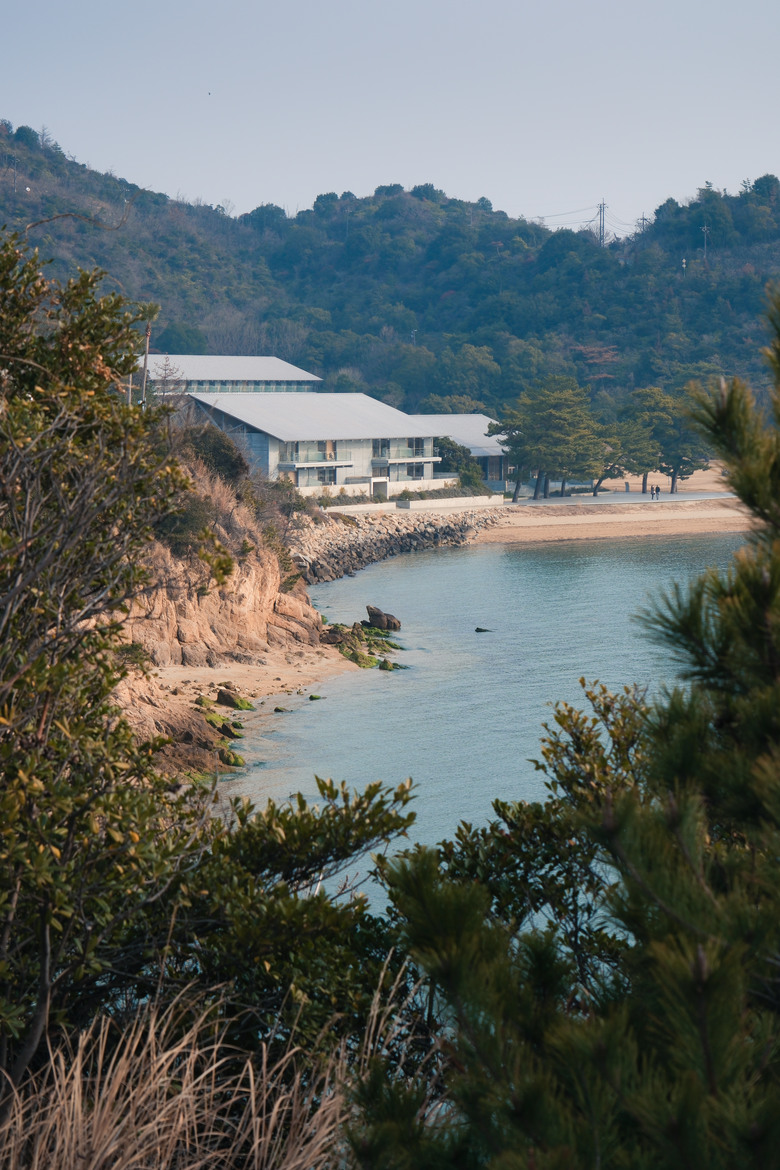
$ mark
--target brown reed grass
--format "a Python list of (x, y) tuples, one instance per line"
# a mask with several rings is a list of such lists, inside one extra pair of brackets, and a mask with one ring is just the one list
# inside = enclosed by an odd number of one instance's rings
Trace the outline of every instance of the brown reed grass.
[(141, 1014), (120, 1034), (112, 1020), (100, 1019), (71, 1046), (50, 1051), (46, 1065), (13, 1094), (9, 1113), (0, 1125), (0, 1170), (239, 1170), (317, 1170), (333, 1164), (344, 1113), (343, 1066), (338, 1056), (314, 1071), (293, 1045), (276, 1058), (263, 1045), (255, 1062), (225, 1051), (207, 1012), (182, 1028), (182, 1014), (175, 1006), (162, 1011), (151, 1009)]

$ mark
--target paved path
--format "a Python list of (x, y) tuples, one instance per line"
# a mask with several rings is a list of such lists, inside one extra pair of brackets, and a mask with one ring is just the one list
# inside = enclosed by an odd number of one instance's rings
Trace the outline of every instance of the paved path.
[(734, 493), (724, 491), (683, 491), (673, 494), (662, 492), (658, 500), (652, 499), (649, 493), (643, 495), (641, 492), (612, 492), (600, 493), (596, 498), (590, 493), (571, 496), (534, 500), (530, 498), (521, 498), (515, 505), (507, 500), (507, 506), (515, 508), (523, 507), (540, 508), (571, 506), (621, 505), (654, 506), (658, 504), (672, 504), (703, 500), (722, 500), (735, 499)]

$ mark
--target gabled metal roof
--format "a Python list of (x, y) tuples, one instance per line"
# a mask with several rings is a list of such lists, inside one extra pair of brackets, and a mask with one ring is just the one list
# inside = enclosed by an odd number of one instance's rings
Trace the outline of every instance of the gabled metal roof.
[(425, 422), (435, 437), (445, 436), (470, 449), (471, 453), (474, 457), (487, 457), (505, 454), (497, 437), (487, 435), (488, 425), (495, 420), (481, 413), (459, 414), (409, 415), (417, 423)]
[(271, 435), (284, 442), (319, 440), (342, 440), (388, 438), (430, 438), (436, 433), (429, 423), (430, 416), (410, 416), (364, 394), (306, 393), (227, 393), (193, 393), (189, 395), (194, 401), (221, 411), (237, 422)]
[[(216, 382), (235, 381), (278, 382), (282, 381), (303, 382), (320, 382), (318, 377), (276, 357), (270, 356), (170, 355), (150, 354), (148, 368), (150, 380), (159, 377), (166, 357), (178, 376), (184, 381), (209, 381)], [(139, 368), (143, 366), (143, 355), (139, 359)]]

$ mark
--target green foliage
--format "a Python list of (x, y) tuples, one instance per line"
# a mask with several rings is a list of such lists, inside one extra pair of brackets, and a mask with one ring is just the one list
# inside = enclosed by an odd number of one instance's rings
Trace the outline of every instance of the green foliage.
[(458, 475), (460, 490), (476, 492), (485, 489), (482, 473), (479, 463), (471, 455), (469, 450), (446, 436), (435, 439), (434, 454), (441, 457), (439, 471)]
[(156, 347), (168, 353), (198, 355), (207, 353), (207, 339), (200, 329), (188, 324), (177, 322), (170, 322), (162, 331), (155, 336)]
[(573, 478), (587, 479), (596, 474), (602, 464), (604, 449), (604, 436), (591, 410), (588, 392), (571, 379), (558, 377), (529, 389), (519, 400), (515, 408), (506, 412), (504, 421), (489, 424), (488, 433), (497, 435), (518, 469), (515, 499), (518, 493), (522, 477), (534, 471), (537, 476), (535, 499), (539, 494), (545, 478), (559, 478), (564, 482)]
[[(1, 221), (22, 228), (32, 220), (77, 210), (85, 220), (60, 219), (41, 228), (60, 275), (96, 262), (113, 273), (131, 296), (153, 296), (164, 306), (152, 344), (170, 352), (201, 352), (220, 353), (271, 352), (318, 373), (331, 385), (347, 370), (350, 383), (407, 410), (429, 397), (471, 397), (497, 413), (527, 388), (550, 377), (566, 376), (596, 388), (618, 408), (636, 386), (656, 385), (676, 397), (688, 381), (735, 371), (764, 387), (768, 378), (757, 351), (764, 340), (756, 321), (780, 262), (780, 197), (775, 176), (763, 176), (733, 196), (704, 187), (689, 201), (663, 203), (641, 233), (601, 249), (592, 233), (550, 230), (492, 209), (485, 196), (470, 205), (426, 183), (406, 192), (397, 184), (381, 185), (368, 197), (321, 195), (314, 208), (288, 217), (282, 208), (266, 204), (235, 220), (218, 208), (182, 203), (77, 165), (58, 152), (13, 140), (19, 177), (31, 190), (22, 207), (8, 198)], [(102, 230), (119, 219), (109, 209), (122, 207), (132, 200), (132, 214), (117, 232)], [(703, 223), (710, 225), (707, 261), (703, 257)], [(107, 209), (95, 222), (95, 206)]]
[[(320, 809), (299, 798), (293, 807), (237, 805), (221, 820), (208, 808), (207, 793), (196, 777), (185, 787), (156, 772), (152, 760), (159, 743), (137, 744), (113, 703), (113, 692), (123, 670), (122, 621), (129, 605), (147, 585), (143, 553), (157, 527), (177, 505), (185, 481), (168, 449), (165, 414), (125, 406), (123, 383), (136, 361), (134, 326), (147, 312), (132, 313), (120, 297), (99, 295), (99, 275), (83, 273), (63, 287), (43, 277), (37, 258), (11, 237), (0, 242), (0, 621), (0, 1111), (10, 1106), (10, 1092), (58, 1034), (74, 1035), (103, 1012), (133, 1016), (142, 1004), (200, 998), (222, 1019), (222, 1031), (253, 1053), (263, 1036), (288, 1031), (296, 1018), (312, 1047), (336, 1012), (345, 1036), (364, 1025), (389, 945), (387, 930), (371, 918), (361, 898), (342, 901), (314, 888), (320, 878), (335, 878), (363, 852), (383, 846), (411, 823), (409, 785), (393, 790), (374, 784), (361, 794), (320, 781)], [(239, 756), (223, 745), (222, 758), (240, 767)], [(239, 733), (224, 720), (220, 729), (231, 739)]]
[[(541, 767), (547, 775), (549, 798), (543, 805), (496, 805), (497, 820), (482, 830), (462, 825), (454, 842), (415, 852), (383, 868), (403, 937), (431, 985), (431, 1000), (440, 1011), (445, 1111), (429, 1123), (420, 1107), (419, 1082), (393, 1088), (379, 1064), (361, 1090), (365, 1121), (352, 1146), (363, 1166), (400, 1167), (418, 1163), (446, 1166), (600, 1167), (610, 1169), (776, 1167), (780, 1100), (780, 900), (780, 378), (769, 422), (738, 380), (698, 399), (697, 419), (756, 527), (726, 574), (710, 570), (688, 588), (675, 587), (643, 617), (650, 632), (677, 657), (684, 683), (647, 706), (638, 692), (587, 688), (591, 715), (560, 704), (543, 742)], [(392, 1093), (398, 1096), (395, 1121), (386, 1108)]]
[(203, 534), (215, 518), (215, 510), (211, 502), (195, 492), (188, 492), (183, 495), (179, 508), (159, 520), (155, 529), (155, 537), (166, 545), (175, 555), (181, 557), (197, 551), (201, 544)]
[(692, 417), (693, 400), (691, 395), (696, 389), (695, 385), (689, 385), (683, 397), (674, 397), (655, 387), (637, 391), (634, 396), (636, 417), (649, 430), (657, 450), (657, 467), (662, 473), (671, 477), (672, 482), (671, 491), (675, 493), (679, 480), (687, 478), (695, 471), (705, 468), (708, 464), (710, 452), (707, 442), (694, 425)]
[(128, 409), (113, 387), (133, 367), (133, 315), (118, 296), (98, 296), (99, 275), (84, 273), (63, 287), (43, 277), (35, 254), (27, 254), (14, 236), (0, 242), (0, 350), (3, 354), (0, 421), (0, 747), (0, 937), (0, 1070), (18, 1082), (52, 1023), (76, 1019), (114, 963), (129, 928), (191, 859), (194, 812), (150, 769), (150, 748), (138, 747), (112, 707), (112, 690), (121, 673), (120, 613), (146, 583), (138, 552), (180, 491), (183, 481), (163, 443), (159, 414)]
[(232, 485), (239, 484), (249, 473), (249, 466), (245, 458), (233, 440), (223, 431), (211, 425), (187, 427), (180, 435), (185, 453), (190, 452), (203, 461), (210, 470)]
[(487, 409), (486, 405), (482, 402), (464, 395), (450, 394), (445, 396), (431, 394), (418, 403), (417, 409), (419, 413), (441, 414), (484, 413)]

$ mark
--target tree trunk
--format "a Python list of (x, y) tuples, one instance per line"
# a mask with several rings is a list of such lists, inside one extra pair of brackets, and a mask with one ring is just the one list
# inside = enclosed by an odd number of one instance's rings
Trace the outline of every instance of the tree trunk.
[(647, 494), (648, 486), (648, 480), (649, 472), (646, 471), (643, 475), (642, 480), (642, 494)]
[(540, 469), (537, 476), (533, 498), (534, 500), (538, 500), (541, 492), (542, 485), (544, 478), (544, 472)]
[(670, 490), (670, 494), (674, 494), (677, 492), (678, 474), (678, 470), (679, 469), (675, 468), (672, 473), (671, 483)]
[(515, 503), (518, 501), (521, 485), (521, 477), (522, 473), (518, 470), (518, 474), (514, 490), (513, 498), (512, 502)]
[(566, 494), (566, 481), (565, 476), (561, 482), (561, 488), (560, 490), (561, 498), (564, 498)]
[(544, 489), (543, 493), (544, 499), (549, 499), (550, 487), (550, 483), (549, 476), (545, 474), (544, 481)]

